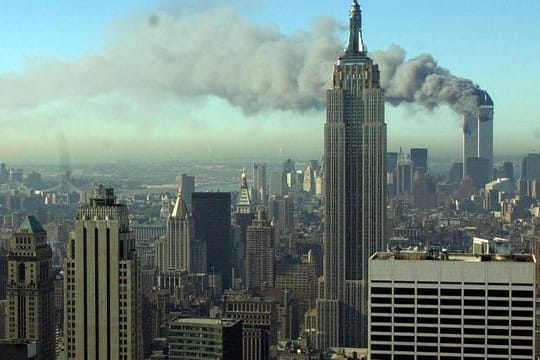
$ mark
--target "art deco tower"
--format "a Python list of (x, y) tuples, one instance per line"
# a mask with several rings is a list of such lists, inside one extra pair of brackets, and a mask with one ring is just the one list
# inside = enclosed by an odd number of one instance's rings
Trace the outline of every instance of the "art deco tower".
[(46, 241), (47, 236), (45, 231), (34, 216), (27, 216), (17, 232), (9, 240), (7, 293), (8, 309), (6, 319), (6, 334), (8, 339), (22, 341), (37, 341), (38, 359), (55, 359), (54, 309), (54, 291), (52, 265), (52, 249)]
[(128, 209), (126, 205), (116, 203), (113, 189), (100, 186), (91, 195), (90, 202), (80, 207), (75, 220), (75, 229), (67, 248), (64, 304), (65, 312), (64, 328), (66, 352), (66, 359), (142, 359), (142, 349), (140, 289), (134, 235), (129, 229)]
[(167, 220), (167, 231), (165, 236), (161, 238), (156, 243), (156, 265), (162, 271), (172, 270), (193, 272), (191, 261), (193, 251), (192, 246), (194, 233), (193, 222), (185, 201), (184, 201), (182, 189), (180, 189), (174, 206)]
[(385, 160), (386, 150), (386, 125), (384, 121), (384, 94), (380, 86), (378, 66), (368, 57), (361, 34), (361, 14), (359, 4), (354, 0), (350, 12), (350, 35), (348, 47), (333, 68), (332, 87), (327, 92), (327, 120), (325, 125), (324, 146), (325, 187), (324, 274), (320, 282), (319, 296), (317, 300), (318, 318), (318, 348), (325, 348), (329, 346), (367, 347), (367, 332), (368, 258), (377, 251), (382, 250), (385, 236), (386, 174)]

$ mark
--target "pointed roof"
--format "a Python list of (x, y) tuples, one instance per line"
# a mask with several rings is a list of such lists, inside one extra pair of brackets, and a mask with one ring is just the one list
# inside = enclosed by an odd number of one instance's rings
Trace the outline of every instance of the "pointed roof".
[(240, 191), (237, 204), (237, 212), (242, 213), (252, 213), (252, 208), (251, 197), (249, 189), (245, 172), (245, 168), (241, 175), (241, 182)]
[(182, 190), (180, 189), (178, 193), (176, 201), (173, 209), (170, 215), (171, 217), (176, 218), (182, 218), (186, 217), (189, 213), (185, 202), (182, 195)]
[(25, 219), (19, 228), (18, 232), (21, 233), (40, 233), (45, 232), (45, 231), (42, 226), (36, 218), (32, 215), (25, 217)]
[(359, 56), (365, 55), (365, 48), (362, 36), (362, 31), (361, 12), (360, 7), (357, 0), (353, 0), (350, 10), (350, 24), (349, 28), (350, 32), (348, 46), (345, 52), (344, 56), (348, 57)]

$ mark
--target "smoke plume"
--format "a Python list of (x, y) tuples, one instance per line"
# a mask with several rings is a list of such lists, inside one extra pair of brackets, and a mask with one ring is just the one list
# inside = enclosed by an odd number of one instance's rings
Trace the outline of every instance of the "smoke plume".
[(431, 54), (422, 54), (406, 61), (405, 57), (406, 53), (402, 48), (394, 45), (386, 51), (377, 51), (372, 54), (375, 62), (379, 64), (381, 72), (381, 86), (385, 89), (386, 101), (396, 106), (402, 103), (416, 103), (428, 109), (432, 109), (443, 104), (447, 105), (458, 114), (473, 112), (476, 106), (479, 87), (470, 80), (458, 77), (452, 74), (446, 69), (439, 66)]
[[(256, 25), (231, 10), (221, 8), (199, 13), (175, 14), (165, 12), (131, 18), (116, 26), (107, 46), (101, 50), (73, 60), (43, 60), (30, 64), (24, 72), (0, 74), (0, 108), (15, 110), (31, 109), (44, 103), (58, 101), (71, 101), (111, 94), (125, 94), (136, 97), (142, 102), (172, 94), (189, 99), (208, 96), (221, 97), (247, 114), (276, 110), (304, 111), (325, 108), (325, 92), (330, 82), (332, 64), (343, 50), (342, 28), (336, 21), (329, 18), (317, 18), (309, 30), (285, 36), (277, 27)], [(404, 50), (396, 45), (385, 51), (377, 51), (371, 54), (380, 67), (387, 100), (390, 104), (416, 103), (430, 109), (446, 104), (459, 114), (468, 111), (476, 102), (475, 93), (479, 88), (472, 81), (455, 76), (437, 64), (431, 55), (425, 53), (406, 61)]]

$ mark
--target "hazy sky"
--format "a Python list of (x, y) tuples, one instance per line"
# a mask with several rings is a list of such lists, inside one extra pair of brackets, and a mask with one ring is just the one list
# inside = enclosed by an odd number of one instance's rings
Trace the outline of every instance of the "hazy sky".
[[(223, 2), (136, 0), (50, 1), (45, 5), (29, 0), (4, 0), (0, 5), (0, 160), (15, 162), (54, 161), (67, 148), (73, 162), (110, 158), (164, 157), (170, 159), (241, 157), (247, 158), (288, 156), (296, 158), (312, 158), (321, 156), (325, 97), (331, 74), (331, 65), (346, 45), (349, 1), (308, 0), (240, 0)], [(540, 117), (534, 103), (540, 93), (540, 73), (538, 69), (540, 47), (539, 0), (476, 0), (418, 0), (407, 2), (400, 0), (361, 0), (365, 42), (375, 58), (395, 65), (396, 76), (387, 81), (390, 93), (402, 91), (406, 104), (385, 107), (390, 151), (403, 147), (428, 147), (434, 155), (448, 153), (460, 158), (462, 136), (460, 116), (443, 104), (429, 103), (430, 110), (415, 101), (425, 89), (413, 79), (408, 71), (418, 77), (429, 68), (488, 90), (495, 103), (495, 154), (518, 154), (540, 150)]]

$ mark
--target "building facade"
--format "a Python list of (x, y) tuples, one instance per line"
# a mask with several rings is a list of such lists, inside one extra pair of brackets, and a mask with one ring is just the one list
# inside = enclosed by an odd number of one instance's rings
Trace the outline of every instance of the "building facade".
[(368, 57), (361, 34), (361, 17), (359, 4), (354, 0), (350, 12), (350, 35), (348, 47), (333, 68), (332, 86), (327, 92), (327, 119), (324, 132), (325, 202), (324, 223), (324, 275), (321, 280), (317, 302), (318, 316), (318, 348), (323, 349), (333, 346), (355, 347), (367, 345), (367, 299), (368, 259), (374, 252), (382, 250), (385, 237), (386, 187), (386, 125), (384, 121), (384, 93), (380, 86), (378, 66)]
[(194, 231), (193, 222), (180, 188), (174, 207), (167, 220), (167, 228), (166, 235), (159, 240), (155, 245), (156, 251), (156, 266), (162, 271), (171, 270), (188, 272), (193, 271), (191, 262), (193, 249), (192, 244), (194, 240)]
[(36, 342), (37, 354), (37, 359), (55, 359), (55, 328), (54, 289), (52, 265), (52, 249), (46, 241), (47, 237), (46, 232), (34, 216), (27, 216), (16, 233), (15, 232), (9, 241), (8, 251), (7, 305), (5, 334), (9, 340)]
[(257, 211), (257, 218), (253, 220), (252, 224), (246, 228), (246, 250), (245, 255), (246, 267), (246, 287), (249, 289), (260, 289), (266, 287), (273, 287), (274, 281), (274, 240), (275, 236), (273, 227), (266, 218), (263, 206), (258, 206)]
[(463, 134), (463, 164), (464, 176), (470, 175), (468, 172), (471, 167), (467, 165), (470, 158), (481, 158), (486, 160), (490, 177), (493, 167), (493, 123), (494, 105), (493, 101), (487, 92), (482, 90), (477, 90), (475, 95), (477, 99), (476, 107), (471, 111), (464, 115)]
[(188, 319), (177, 319), (171, 322), (169, 334), (169, 360), (193, 360), (208, 359), (231, 360), (238, 360), (242, 359), (242, 321), (238, 320), (186, 318)]
[(494, 359), (533, 359), (535, 346), (535, 281), (536, 266), (534, 257), (530, 255), (507, 256), (491, 254), (454, 254), (431, 252), (396, 252), (376, 253), (370, 260), (370, 343), (371, 359)]
[(66, 256), (64, 311), (65, 354), (68, 359), (140, 359), (142, 355), (141, 302), (135, 238), (129, 228), (128, 210), (126, 205), (116, 203), (113, 189), (100, 186), (92, 194), (89, 202), (80, 207), (75, 220), (75, 229), (69, 242)]
[(206, 270), (211, 274), (220, 274), (222, 281), (222, 286), (226, 289), (231, 287), (232, 283), (232, 252), (231, 229), (231, 194), (228, 192), (194, 192), (192, 195), (192, 214), (194, 222), (194, 226), (195, 238), (201, 242), (201, 247), (206, 248)]

